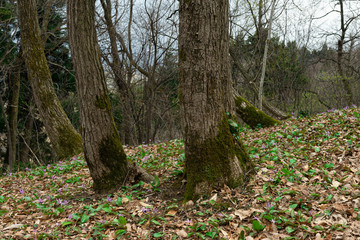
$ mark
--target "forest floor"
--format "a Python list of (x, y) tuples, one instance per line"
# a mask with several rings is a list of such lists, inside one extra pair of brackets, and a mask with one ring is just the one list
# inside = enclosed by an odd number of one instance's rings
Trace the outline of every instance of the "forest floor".
[(345, 109), (334, 110), (309, 118), (291, 119), (276, 127), (257, 130), (242, 128), (240, 134), (256, 167), (256, 173), (245, 188), (230, 189), (226, 186), (195, 202), (183, 203), (182, 197), (185, 183), (182, 179), (184, 163), (183, 142), (179, 140), (133, 147), (125, 147), (128, 157), (158, 177), (151, 185), (142, 182), (124, 187), (112, 195), (98, 197), (92, 190), (92, 183), (86, 164), (82, 155), (50, 165), (29, 169), (0, 177), (0, 239), (184, 239), (337, 239), (360, 239), (360, 191), (359, 186), (360, 176), (360, 109), (355, 107)]

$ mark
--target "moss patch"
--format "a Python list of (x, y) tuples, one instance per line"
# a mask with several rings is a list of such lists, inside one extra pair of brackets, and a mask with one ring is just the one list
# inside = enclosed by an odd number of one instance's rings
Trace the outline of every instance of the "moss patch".
[(60, 158), (67, 158), (73, 156), (82, 152), (83, 150), (82, 144), (82, 140), (80, 134), (77, 133), (71, 125), (70, 126), (66, 125), (62, 125), (57, 129), (58, 133), (58, 138), (57, 145), (55, 150), (57, 154)]
[[(213, 188), (221, 187), (225, 184), (231, 187), (236, 187), (243, 184), (245, 175), (253, 166), (245, 149), (241, 142), (235, 139), (230, 132), (230, 130), (226, 115), (224, 112), (224, 117), (219, 126), (219, 130), (216, 138), (212, 138), (200, 143), (194, 135), (193, 139), (191, 143), (186, 144), (186, 165), (187, 183), (185, 195), (185, 201), (198, 198), (202, 194), (209, 194)], [(237, 161), (236, 165), (240, 167), (241, 172), (234, 174), (231, 167), (234, 163), (234, 161)]]
[(95, 106), (99, 108), (100, 109), (109, 109), (110, 107), (110, 103), (109, 98), (106, 94), (106, 96), (101, 96), (103, 97), (96, 96)]
[(273, 126), (280, 123), (281, 122), (269, 116), (254, 106), (242, 97), (239, 96), (235, 98), (236, 109), (236, 113), (241, 117), (241, 119), (253, 129), (260, 126), (263, 127), (268, 127)]
[(129, 166), (126, 155), (124, 151), (117, 132), (104, 138), (101, 142), (99, 148), (99, 156), (103, 166), (108, 169), (106, 176), (102, 173), (101, 178), (94, 179), (94, 188), (95, 192), (100, 193), (107, 193), (111, 192), (115, 190), (123, 184), (126, 179), (129, 170)]

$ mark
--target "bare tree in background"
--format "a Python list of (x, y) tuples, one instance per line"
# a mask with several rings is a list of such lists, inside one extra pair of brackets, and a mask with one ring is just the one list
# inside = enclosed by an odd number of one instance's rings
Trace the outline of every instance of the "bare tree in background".
[[(142, 4), (143, 9), (135, 8), (135, 1), (124, 1), (129, 4), (122, 4), (128, 7), (121, 12), (119, 1), (101, 0), (101, 4), (104, 11), (104, 22), (106, 26), (107, 34), (104, 36), (109, 36), (110, 46), (109, 55), (103, 53), (104, 58), (110, 67), (119, 90), (122, 101), (124, 120), (124, 138), (126, 142), (131, 144), (151, 141), (156, 135), (160, 125), (155, 123), (157, 119), (161, 118), (169, 111), (170, 107), (165, 106), (165, 110), (156, 102), (161, 101), (162, 92), (161, 90), (168, 80), (168, 78), (160, 77), (158, 70), (166, 55), (173, 50), (176, 41), (175, 30), (176, 26), (166, 18), (173, 14), (173, 4), (162, 1), (146, 1)], [(142, 95), (139, 99), (139, 89), (142, 88)]]
[(271, 9), (268, 27), (267, 32), (267, 36), (265, 44), (263, 58), (262, 63), (261, 74), (259, 83), (259, 87), (258, 100), (259, 104), (258, 105), (260, 110), (262, 110), (263, 106), (263, 89), (265, 77), (266, 66), (268, 54), (268, 51), (271, 38), (272, 24), (274, 12), (275, 8), (276, 0), (272, 0), (271, 5)]
[[(239, 73), (233, 72), (235, 88), (250, 89), (250, 93), (245, 95), (254, 102), (259, 102), (261, 96), (262, 96), (261, 101), (265, 111), (279, 119), (285, 119), (289, 117), (289, 115), (273, 105), (263, 97), (261, 86), (262, 86), (261, 82), (265, 80), (265, 69), (266, 60), (271, 53), (267, 52), (266, 48), (268, 48), (270, 43), (268, 38), (269, 33), (270, 22), (272, 23), (274, 19), (277, 19), (287, 4), (286, 0), (279, 4), (276, 15), (275, 12), (275, 5), (269, 3), (275, 3), (272, 1), (265, 1), (267, 0), (256, 1), (246, 0), (246, 3), (236, 2), (235, 6), (230, 19), (231, 21), (231, 32), (234, 38), (231, 42), (236, 42), (239, 37), (243, 39), (239, 41), (252, 41), (253, 49), (245, 53), (241, 53), (231, 45), (230, 50), (233, 65)], [(266, 19), (266, 15), (270, 15), (271, 21)]]

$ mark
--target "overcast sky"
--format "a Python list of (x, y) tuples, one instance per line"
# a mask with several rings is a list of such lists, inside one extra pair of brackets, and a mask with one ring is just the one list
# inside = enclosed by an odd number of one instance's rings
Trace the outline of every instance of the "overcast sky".
[[(315, 49), (318, 48), (326, 41), (328, 46), (335, 47), (337, 42), (336, 36), (329, 33), (340, 33), (340, 8), (337, 0), (277, 0), (277, 10), (275, 14), (277, 18), (273, 26), (274, 34), (278, 35), (280, 38), (290, 40), (296, 40), (299, 45), (303, 45), (307, 43), (307, 47)], [(345, 21), (351, 17), (356, 16), (360, 14), (360, 0), (349, 0), (344, 1)], [(353, 35), (359, 31), (360, 31), (359, 20), (360, 22), (360, 16), (358, 20), (352, 22), (347, 34)], [(240, 2), (244, 3), (246, 2), (241, 0)], [(283, 7), (286, 2), (286, 8)]]

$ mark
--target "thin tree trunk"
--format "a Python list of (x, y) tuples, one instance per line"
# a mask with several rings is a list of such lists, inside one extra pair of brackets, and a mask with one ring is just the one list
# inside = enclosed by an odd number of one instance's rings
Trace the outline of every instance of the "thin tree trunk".
[(225, 184), (231, 187), (239, 186), (245, 182), (246, 176), (253, 166), (241, 142), (237, 140), (231, 135), (226, 112), (232, 113), (234, 104), (232, 94), (230, 64), (229, 60), (228, 11), (229, 5), (228, 0), (201, 1), (193, 0), (180, 0), (179, 14), (180, 18), (179, 35), (179, 84), (179, 94), (181, 114), (181, 121), (185, 146), (187, 186), (186, 187), (185, 200), (196, 198), (202, 194), (208, 194), (213, 188), (221, 187)]
[(346, 25), (345, 27), (344, 13), (343, 0), (339, 0), (340, 9), (341, 21), (341, 33), (339, 41), (338, 39), (337, 59), (337, 65), (339, 77), (340, 77), (344, 87), (345, 93), (346, 91), (346, 96), (345, 98), (348, 106), (350, 106), (353, 102), (353, 96), (350, 84), (343, 70), (343, 49), (345, 41), (345, 36), (347, 29)]
[(9, 163), (11, 163), (12, 164), (8, 166), (12, 169), (13, 165), (16, 161), (17, 138), (17, 133), (18, 125), (17, 127), (18, 117), (18, 110), (20, 91), (20, 75), (22, 64), (22, 59), (19, 57), (15, 63), (15, 66), (11, 69), (15, 72), (13, 74), (12, 71), (9, 75), (10, 83), (11, 98), (9, 104), (9, 119), (10, 135), (8, 136), (11, 140), (10, 142), (12, 146), (11, 147), (11, 155), (9, 150)]
[(14, 153), (13, 147), (11, 135), (10, 125), (8, 119), (6, 112), (5, 104), (3, 100), (3, 96), (1, 94), (0, 97), (0, 106), (2, 111), (2, 115), (4, 120), (7, 132), (7, 137), (8, 149), (7, 147), (8, 154), (7, 154), (8, 156), (6, 160), (5, 161), (5, 167), (7, 164), (7, 170), (10, 172), (12, 172), (13, 168), (14, 160), (10, 157), (13, 156), (13, 151)]
[(29, 106), (29, 113), (27, 117), (25, 122), (25, 126), (24, 133), (23, 142), (21, 146), (20, 153), (20, 161), (24, 163), (28, 162), (29, 157), (29, 153), (31, 145), (32, 132), (33, 128), (34, 120), (32, 111), (32, 104), (30, 101)]
[[(259, 90), (255, 83), (254, 83), (252, 79), (253, 79), (246, 71), (244, 67), (238, 60), (233, 57), (233, 60), (237, 66), (243, 77), (246, 81), (245, 81), (255, 96), (257, 96), (259, 94)], [(277, 108), (270, 103), (263, 97), (263, 106), (266, 111), (276, 118), (282, 120), (287, 119), (292, 116), (288, 114)], [(231, 51), (230, 54), (231, 55), (232, 55)], [(235, 98), (236, 100), (236, 95)]]
[(83, 140), (83, 146), (86, 160), (94, 183), (93, 187), (96, 193), (107, 193), (116, 190), (126, 182), (131, 174), (132, 167), (128, 161), (124, 151), (113, 119), (111, 106), (106, 85), (105, 76), (100, 57), (100, 49), (97, 42), (97, 34), (95, 28), (95, 0), (69, 0), (67, 4), (67, 13), (70, 45), (75, 69), (78, 94), (81, 126), (81, 133)]
[(269, 22), (267, 39), (266, 39), (264, 52), (262, 64), (261, 76), (260, 80), (258, 96), (259, 106), (259, 110), (261, 110), (262, 112), (263, 104), (263, 87), (265, 78), (266, 66), (267, 61), (269, 44), (271, 39), (271, 34), (273, 17), (275, 6), (276, 0), (273, 0), (271, 10)]
[(145, 84), (144, 99), (145, 108), (144, 121), (145, 137), (144, 141), (147, 143), (150, 141), (151, 137), (152, 128), (153, 122), (153, 107), (154, 109), (153, 102), (153, 88), (154, 84), (153, 83), (152, 78), (151, 76), (148, 80), (147, 84)]
[(63, 158), (69, 157), (79, 153), (82, 151), (82, 144), (80, 135), (75, 130), (63, 109), (54, 89), (50, 72), (44, 52), (37, 15), (36, 0), (30, 0), (26, 1), (18, 1), (18, 11), (19, 23), (21, 31), (21, 42), (23, 54), (27, 69), (29, 79), (31, 84), (35, 102), (39, 110), (40, 115), (55, 152), (58, 157)]

